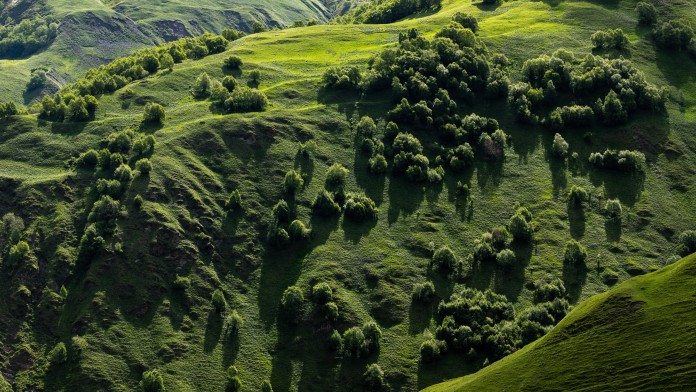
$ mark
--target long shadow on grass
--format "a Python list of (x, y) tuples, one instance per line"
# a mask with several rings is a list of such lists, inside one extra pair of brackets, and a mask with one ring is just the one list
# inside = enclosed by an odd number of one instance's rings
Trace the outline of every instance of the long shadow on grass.
[(208, 316), (206, 325), (206, 329), (204, 337), (204, 353), (211, 353), (219, 342), (221, 334), (223, 327), (223, 320), (222, 315), (218, 314), (212, 310)]
[(516, 257), (516, 261), (512, 266), (504, 267), (496, 267), (496, 271), (494, 277), (494, 288), (497, 293), (504, 294), (510, 301), (515, 302), (521, 293), (525, 280), (525, 270), (531, 259), (534, 245), (530, 242), (521, 242), (515, 241), (510, 245), (510, 249), (514, 251)]
[(396, 222), (400, 215), (407, 216), (416, 212), (423, 201), (424, 197), (423, 185), (414, 183), (403, 177), (391, 177), (388, 189), (389, 196), (388, 221), (390, 225)]
[(620, 219), (607, 219), (604, 226), (605, 228), (607, 242), (616, 243), (620, 242), (621, 237), (622, 233), (622, 223)]
[(574, 264), (564, 263), (563, 267), (562, 276), (564, 284), (568, 292), (571, 302), (577, 302), (581, 294), (582, 288), (585, 284), (588, 270), (585, 264), (583, 263)]
[(586, 220), (584, 208), (581, 206), (574, 206), (568, 202), (567, 211), (571, 236), (575, 239), (579, 239), (583, 237), (585, 233), (586, 227), (585, 220)]
[(619, 199), (622, 205), (629, 206), (634, 206), (639, 199), (641, 193), (644, 187), (644, 175), (641, 173), (628, 173), (611, 170), (593, 169), (589, 171), (589, 178), (592, 184), (598, 187), (604, 185), (605, 194), (608, 199)]
[(551, 172), (551, 176), (553, 193), (554, 198), (558, 197), (561, 193), (567, 186), (567, 173), (566, 175), (567, 164), (564, 159), (559, 158), (549, 155), (549, 167)]
[(503, 158), (498, 160), (488, 161), (477, 161), (476, 166), (477, 182), (480, 189), (485, 192), (491, 188), (491, 187), (496, 188), (500, 185), (503, 177), (504, 165)]
[(309, 155), (300, 153), (298, 152), (295, 157), (294, 166), (295, 170), (299, 170), (302, 174), (304, 181), (304, 188), (308, 187), (312, 180), (315, 168), (315, 164), (313, 159)]
[(464, 353), (454, 352), (449, 352), (433, 363), (424, 363), (419, 360), (418, 369), (418, 377), (417, 386), (419, 390), (423, 389), (434, 384), (473, 373), (480, 368), (480, 360), (475, 362), (468, 358)]
[(414, 302), (413, 301), (409, 309), (409, 333), (412, 335), (416, 335), (421, 333), (429, 327), (433, 315), (436, 309), (437, 309), (436, 300), (432, 300), (426, 303)]
[(372, 199), (378, 207), (384, 202), (384, 188), (386, 180), (386, 176), (382, 174), (371, 174), (368, 168), (369, 158), (359, 152), (356, 152), (354, 163), (354, 173), (357, 183), (364, 191), (365, 195)]
[(342, 225), (342, 227), (344, 234), (344, 239), (348, 240), (353, 244), (358, 244), (363, 237), (369, 235), (370, 231), (375, 227), (377, 223), (377, 219), (367, 219), (361, 222), (356, 221), (349, 218), (344, 218)]

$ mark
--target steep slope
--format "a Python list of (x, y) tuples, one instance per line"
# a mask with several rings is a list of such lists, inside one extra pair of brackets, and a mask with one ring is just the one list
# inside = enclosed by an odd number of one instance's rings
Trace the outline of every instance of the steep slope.
[(696, 310), (693, 305), (696, 297), (696, 253), (656, 272), (629, 280), (609, 291), (586, 300), (575, 309), (549, 334), (518, 352), (469, 376), (430, 387), (424, 392), (477, 391), (554, 391), (563, 390), (586, 391), (621, 391), (648, 390), (677, 391), (693, 389), (696, 367), (694, 363), (693, 348), (696, 337)]
[[(467, 287), (505, 294), (518, 315), (534, 305), (537, 286), (562, 278), (572, 304), (609, 289), (615, 283), (671, 263), (678, 235), (696, 222), (696, 187), (689, 172), (696, 162), (695, 109), (694, 62), (684, 53), (661, 53), (650, 43), (648, 31), (637, 26), (633, 2), (596, 3), (517, 1), (493, 7), (447, 0), (439, 13), (390, 25), (317, 26), (254, 34), (232, 43), (226, 52), (194, 61), (188, 60), (101, 97), (93, 122), (51, 122), (30, 114), (0, 119), (0, 215), (13, 212), (25, 221), (19, 236), (31, 248), (22, 272), (5, 263), (15, 242), (3, 236), (0, 282), (0, 360), (3, 376), (20, 391), (136, 391), (145, 371), (159, 368), (168, 391), (223, 390), (227, 384), (227, 368), (234, 364), (246, 389), (255, 389), (269, 379), (276, 391), (363, 391), (362, 376), (368, 363), (380, 365), (392, 390), (412, 391), (480, 369), (483, 359), (450, 352), (433, 364), (420, 363), (419, 346), (433, 334), (439, 322), (436, 304)], [(608, 26), (622, 27), (630, 35), (632, 63), (655, 85), (671, 87), (665, 113), (640, 112), (622, 127), (607, 127), (599, 123), (562, 133), (578, 156), (572, 165), (551, 159), (553, 133), (542, 126), (518, 125), (505, 98), (458, 102), (461, 116), (474, 112), (494, 118), (511, 137), (501, 161), (478, 159), (464, 172), (447, 171), (443, 183), (414, 183), (389, 171), (383, 176), (371, 174), (354, 125), (364, 114), (376, 118), (379, 137), (384, 133), (387, 111), (394, 108), (389, 91), (366, 95), (323, 88), (322, 75), (331, 66), (358, 66), (364, 72), (370, 57), (398, 43), (398, 35), (414, 27), (429, 39), (459, 10), (479, 17), (479, 36), (492, 53), (503, 53), (511, 60), (510, 79), (519, 81), (523, 61), (565, 47), (582, 58), (593, 51), (589, 35)], [(109, 136), (126, 130), (155, 139), (155, 149), (147, 154), (154, 167), (147, 175), (137, 174), (119, 199), (114, 228), (94, 257), (77, 258), (99, 193), (98, 180), (111, 179), (113, 169), (78, 169), (71, 160), (87, 150), (109, 147)], [(535, 242), (516, 248), (519, 262), (509, 269), (492, 263), (468, 263), (482, 234), (508, 223), (519, 202), (534, 214)], [(226, 114), (208, 101), (192, 97), (192, 88), (203, 71), (215, 79), (234, 74), (241, 86), (258, 86), (272, 103), (264, 113)], [(347, 167), (345, 191), (366, 193), (378, 207), (377, 220), (359, 223), (340, 215), (327, 218), (315, 213), (313, 201), (325, 187), (328, 169), (336, 162)], [(330, 352), (325, 343), (334, 328), (342, 333), (375, 320), (383, 332), (380, 350), (367, 358), (351, 359)], [(640, 150), (648, 156), (644, 177), (593, 170), (588, 155), (606, 148)], [(311, 238), (279, 250), (269, 244), (275, 204), (286, 198), (291, 215), (313, 230)], [(326, 322), (310, 299), (316, 283), (329, 283), (339, 313), (337, 321)], [(465, 267), (450, 276), (429, 269), (434, 247), (449, 246)], [(280, 310), (284, 290), (295, 285), (304, 293), (302, 320), (293, 325)], [(572, 236), (589, 249), (585, 268), (569, 268), (562, 263), (564, 242)], [(432, 163), (438, 154), (437, 139), (425, 127), (402, 125), (421, 141)], [(163, 103), (167, 118), (163, 125), (142, 124), (144, 106), (151, 102)], [(584, 186), (593, 197), (580, 212), (569, 207), (567, 195), (573, 185)], [(430, 305), (411, 302), (414, 285), (432, 281), (436, 292)], [(291, 197), (283, 190), (286, 171), (300, 171), (305, 184)], [(622, 221), (607, 222), (604, 210), (606, 199), (619, 199), (623, 206)], [(216, 290), (223, 292), (229, 306), (219, 316), (210, 300)], [(230, 212), (226, 203), (234, 190), (240, 191), (244, 212)], [(52, 349), (66, 344), (69, 358), (49, 366)], [(238, 71), (222, 67), (230, 55), (240, 56), (245, 64)], [(467, 184), (472, 202), (461, 204), (457, 181)], [(255, 69), (261, 72), (260, 82), (251, 79)], [(129, 165), (135, 168), (136, 156), (127, 156)]]

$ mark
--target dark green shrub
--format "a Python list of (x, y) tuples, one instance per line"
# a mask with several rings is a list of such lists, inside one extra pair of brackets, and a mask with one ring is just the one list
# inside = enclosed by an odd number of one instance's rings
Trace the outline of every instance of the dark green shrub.
[(587, 191), (583, 187), (577, 186), (572, 186), (568, 194), (568, 203), (572, 206), (581, 206), (585, 202), (589, 200), (589, 196)]
[(324, 304), (333, 301), (333, 291), (331, 287), (328, 283), (320, 283), (313, 286), (312, 291), (312, 296), (315, 301), (320, 304)]
[(532, 218), (531, 214), (526, 208), (522, 207), (523, 208), (518, 209), (515, 214), (511, 218), (508, 227), (511, 234), (514, 240), (522, 241), (525, 242), (530, 241), (533, 235), (533, 227), (531, 223)]
[(229, 98), (224, 101), (224, 106), (227, 111), (232, 113), (257, 112), (265, 111), (267, 108), (269, 103), (265, 94), (259, 90), (243, 86), (245, 87), (237, 87), (231, 94)]
[(553, 141), (551, 150), (553, 155), (560, 158), (565, 158), (568, 154), (569, 144), (565, 140), (560, 134), (556, 133)]
[(384, 378), (384, 373), (381, 368), (378, 364), (370, 364), (367, 369), (363, 375), (363, 380), (365, 385), (368, 390), (373, 391), (380, 391), (384, 389), (386, 385)]
[(431, 263), (436, 269), (446, 271), (450, 271), (454, 269), (457, 263), (457, 259), (453, 251), (447, 246), (443, 246), (434, 252)]
[(162, 105), (155, 103), (148, 103), (145, 105), (144, 112), (143, 121), (147, 123), (163, 123), (165, 119), (166, 115), (164, 108)]
[(285, 222), (289, 221), (290, 217), (290, 210), (288, 204), (285, 200), (279, 200), (273, 208), (272, 213), (276, 221), (281, 222)]
[(567, 292), (564, 284), (562, 280), (558, 279), (555, 279), (550, 282), (544, 283), (540, 285), (535, 289), (534, 294), (536, 302), (549, 302), (554, 300), (558, 298), (562, 299), (566, 297)]
[(242, 209), (242, 201), (241, 194), (238, 190), (234, 190), (234, 191), (230, 193), (228, 200), (226, 201), (225, 208), (229, 210), (235, 210)]
[(228, 387), (228, 391), (232, 392), (236, 392), (241, 391), (243, 385), (239, 377), (237, 368), (233, 365), (231, 365), (226, 372), (227, 383)]
[(377, 216), (377, 209), (375, 203), (363, 193), (349, 193), (346, 198), (345, 207), (345, 211), (346, 217), (356, 221), (362, 221), (368, 219), (375, 219)]
[(388, 165), (386, 158), (382, 154), (377, 154), (369, 160), (369, 168), (370, 172), (376, 175), (384, 174), (387, 171)]
[(611, 49), (624, 50), (628, 48), (630, 42), (625, 33), (619, 28), (615, 29), (609, 29), (595, 32), (591, 37), (591, 41), (596, 49)]
[(191, 282), (190, 278), (184, 276), (180, 276), (178, 274), (172, 284), (172, 287), (177, 290), (183, 291), (188, 290), (191, 286)]
[(201, 99), (210, 96), (211, 90), (211, 86), (212, 80), (205, 71), (198, 76), (192, 89), (192, 93), (194, 97)]
[(336, 330), (333, 330), (333, 331), (329, 338), (327, 342), (328, 346), (329, 349), (334, 352), (339, 352), (343, 351), (343, 340), (340, 333)]
[(515, 263), (516, 259), (516, 255), (515, 254), (512, 250), (508, 249), (504, 249), (502, 250), (496, 254), (496, 260), (497, 264), (504, 267), (511, 266)]
[(158, 370), (151, 370), (143, 373), (143, 377), (141, 383), (144, 392), (161, 392), (165, 391), (164, 381), (162, 376)]
[(449, 150), (447, 157), (448, 161), (450, 167), (456, 171), (461, 171), (468, 167), (472, 165), (474, 161), (474, 152), (472, 148), (469, 143), (465, 143), (458, 146), (453, 150)]
[(344, 332), (343, 336), (343, 340), (344, 348), (346, 355), (353, 358), (359, 358), (363, 355), (365, 342), (365, 337), (360, 327), (352, 327)]
[(681, 256), (685, 257), (695, 252), (696, 252), (696, 231), (692, 230), (688, 230), (680, 234), (678, 238), (678, 244), (677, 251)]
[(446, 348), (446, 342), (436, 340), (431, 338), (423, 342), (420, 347), (420, 355), (422, 363), (431, 363), (439, 359), (442, 353)]
[(142, 174), (149, 174), (153, 167), (151, 161), (147, 158), (142, 158), (136, 162), (136, 170), (140, 172)]
[(459, 12), (457, 12), (452, 18), (453, 21), (458, 23), (465, 28), (469, 28), (471, 30), (475, 33), (479, 30), (478, 22), (476, 18), (470, 15)]
[(289, 286), (284, 292), (281, 299), (281, 304), (283, 311), (294, 319), (298, 317), (304, 301), (304, 296), (302, 291), (299, 287), (295, 286)]
[(222, 79), (221, 83), (224, 88), (227, 89), (228, 92), (232, 92), (236, 89), (238, 85), (238, 81), (232, 76), (226, 76)]
[(427, 281), (429, 282), (419, 283), (415, 284), (412, 293), (412, 301), (425, 302), (429, 301), (434, 298), (435, 294), (435, 288), (433, 282)]
[(222, 290), (218, 289), (216, 289), (213, 293), (211, 299), (212, 304), (216, 312), (219, 313), (223, 312), (227, 307), (227, 302), (224, 294)]
[(478, 261), (483, 261), (494, 260), (496, 256), (495, 250), (493, 246), (493, 237), (491, 233), (483, 233), (480, 239), (479, 239), (474, 242), (474, 259)]
[(286, 174), (284, 180), (284, 191), (288, 194), (293, 195), (304, 185), (304, 181), (299, 173), (294, 170), (289, 170)]
[(291, 241), (295, 242), (296, 241), (303, 241), (309, 239), (311, 234), (311, 230), (306, 228), (302, 222), (298, 220), (293, 220), (290, 224), (288, 228), (288, 232)]
[(613, 170), (618, 170), (628, 172), (643, 172), (645, 164), (645, 156), (641, 152), (625, 150), (618, 151), (614, 150), (607, 150), (603, 153), (592, 153), (589, 157), (589, 162), (593, 165), (599, 168), (603, 168)]
[(636, 9), (638, 16), (639, 23), (645, 25), (650, 26), (655, 24), (657, 20), (657, 10), (652, 4), (644, 2), (639, 2), (636, 7)]
[(240, 68), (243, 64), (243, 62), (241, 58), (237, 56), (228, 56), (224, 61), (224, 66), (231, 69), (236, 69)]
[(476, 42), (476, 38), (472, 30), (468, 28), (465, 28), (460, 24), (456, 22), (450, 22), (450, 24), (444, 27), (437, 33), (436, 33), (435, 37), (442, 37), (451, 39), (454, 43), (458, 45), (462, 48), (472, 48)]
[(341, 207), (334, 199), (333, 195), (326, 190), (321, 190), (312, 204), (312, 208), (316, 211), (321, 215), (327, 216), (339, 214), (341, 213)]
[(242, 31), (237, 30), (230, 28), (224, 28), (221, 34), (226, 40), (230, 42), (235, 41), (245, 36), (247, 34)]
[(339, 317), (339, 310), (337, 305), (333, 302), (328, 302), (323, 305), (320, 312), (323, 316), (326, 321), (332, 322), (336, 322)]
[(337, 67), (327, 69), (323, 76), (323, 83), (326, 88), (337, 89), (357, 89), (362, 79), (359, 69), (356, 67), (347, 67), (343, 68)]
[(665, 49), (682, 50), (687, 48), (691, 40), (694, 35), (694, 31), (688, 23), (682, 20), (677, 19), (673, 19), (662, 23), (653, 29), (653, 38), (658, 46)]
[(357, 136), (361, 136), (366, 138), (370, 138), (374, 137), (377, 131), (377, 126), (372, 118), (368, 116), (363, 116), (359, 122), (356, 127)]
[(574, 240), (569, 240), (566, 244), (564, 251), (564, 262), (568, 264), (575, 265), (584, 265), (587, 257), (587, 253), (584, 247), (578, 242)]
[(346, 177), (349, 173), (348, 169), (339, 163), (335, 163), (331, 165), (327, 171), (325, 183), (328, 189), (336, 189), (343, 188), (345, 184)]
[(504, 249), (507, 245), (509, 241), (510, 235), (508, 231), (505, 227), (496, 227), (491, 232), (491, 243), (494, 248), (499, 249)]
[(141, 195), (139, 195), (139, 194), (135, 196), (133, 200), (133, 204), (136, 209), (140, 209), (142, 206), (144, 202), (144, 201)]
[(609, 218), (613, 220), (620, 220), (622, 215), (622, 205), (618, 199), (611, 199), (606, 202), (604, 210)]
[(81, 154), (75, 161), (77, 167), (86, 168), (94, 168), (99, 162), (99, 157), (97, 151), (93, 149), (91, 149)]
[(66, 346), (63, 342), (59, 342), (53, 349), (51, 349), (47, 356), (47, 358), (51, 366), (57, 366), (66, 362), (68, 358), (68, 355)]

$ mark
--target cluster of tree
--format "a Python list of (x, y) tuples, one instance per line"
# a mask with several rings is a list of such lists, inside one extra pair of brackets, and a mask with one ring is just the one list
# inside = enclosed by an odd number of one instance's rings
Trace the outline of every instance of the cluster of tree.
[[(660, 89), (646, 81), (644, 74), (634, 67), (628, 59), (608, 59), (589, 54), (582, 58), (577, 57), (572, 53), (559, 48), (552, 56), (545, 55), (525, 61), (522, 71), (524, 82), (516, 84), (510, 89), (509, 101), (518, 120), (527, 123), (542, 122), (557, 130), (565, 126), (587, 126), (591, 121), (591, 113), (600, 118), (609, 126), (626, 122), (629, 113), (638, 109), (658, 111), (664, 110), (667, 94), (665, 89)], [(566, 106), (554, 109), (557, 104), (560, 92), (571, 94), (574, 102), (585, 101), (585, 105)], [(599, 98), (592, 102), (597, 95), (604, 98)]]
[(39, 114), (39, 118), (56, 122), (68, 121), (73, 122), (83, 122), (93, 119), (98, 105), (97, 99), (91, 95), (78, 95), (68, 92), (56, 94), (53, 98), (47, 95), (43, 97), (40, 103)]
[(16, 105), (13, 101), (9, 101), (5, 102), (0, 102), (0, 118), (4, 118), (10, 116), (16, 115), (20, 113), (20, 112)]
[(452, 351), (465, 353), (472, 359), (496, 360), (513, 352), (542, 336), (563, 318), (567, 314), (569, 306), (562, 282), (556, 280), (552, 282), (539, 285), (535, 292), (535, 305), (516, 316), (512, 303), (504, 296), (488, 290), (484, 292), (471, 288), (465, 288), (461, 292), (453, 294), (449, 301), (440, 303), (437, 312), (438, 325), (433, 336), (423, 342), (420, 348), (422, 362), (432, 362), (448, 351)]
[[(498, 266), (505, 267), (513, 266), (517, 259), (513, 250), (509, 248), (512, 237), (510, 233), (506, 227), (498, 227), (489, 232), (483, 233), (480, 239), (476, 240), (474, 244), (473, 258), (478, 262), (486, 262), (495, 261)], [(528, 223), (525, 217), (525, 222)]]
[(682, 50), (689, 49), (693, 50), (696, 45), (694, 38), (694, 32), (688, 21), (677, 19), (673, 19), (661, 23), (655, 26), (653, 30), (653, 38), (658, 47), (671, 50)]
[(336, 18), (336, 23), (374, 24), (381, 24), (394, 22), (424, 10), (437, 9), (441, 8), (442, 0), (376, 0), (363, 3), (343, 16)]
[(596, 167), (613, 170), (618, 170), (628, 172), (642, 172), (645, 168), (645, 155), (642, 153), (637, 151), (623, 150), (620, 151), (607, 149), (604, 153), (598, 152), (590, 154), (589, 158), (589, 162)]
[(591, 37), (591, 41), (596, 49), (609, 49), (624, 50), (628, 48), (630, 42), (627, 36), (622, 29), (619, 28), (615, 29), (611, 29), (596, 31)]
[(30, 80), (27, 84), (26, 91), (30, 91), (44, 87), (47, 81), (47, 68), (36, 68), (31, 70)]
[(22, 19), (18, 24), (0, 25), (0, 58), (17, 58), (29, 56), (50, 44), (58, 34), (58, 29), (59, 25), (51, 18), (46, 18), (39, 17), (35, 18), (28, 18)]
[[(239, 85), (238, 81), (232, 76), (226, 76), (221, 80), (212, 79), (205, 71), (197, 78), (192, 90), (192, 94), (199, 99), (203, 99), (208, 98), (229, 113), (256, 112), (266, 110), (269, 103), (265, 94), (261, 91), (257, 89)], [(232, 56), (225, 61), (225, 65), (229, 67), (237, 67), (241, 65), (241, 58), (238, 62), (236, 57)], [(255, 78), (259, 78), (258, 74)]]

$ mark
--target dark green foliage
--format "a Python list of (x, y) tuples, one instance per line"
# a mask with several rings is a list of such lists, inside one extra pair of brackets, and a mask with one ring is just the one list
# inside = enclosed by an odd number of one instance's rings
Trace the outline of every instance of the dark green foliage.
[(572, 186), (568, 194), (568, 203), (572, 206), (581, 206), (585, 202), (589, 200), (589, 196), (587, 191), (583, 187), (577, 186)]
[(155, 143), (155, 138), (151, 134), (146, 136), (140, 137), (133, 142), (132, 147), (132, 151), (135, 156), (141, 156), (150, 153), (154, 151)]
[(279, 200), (273, 208), (272, 213), (276, 221), (281, 222), (285, 222), (289, 221), (290, 217), (290, 210), (288, 204), (285, 200)]
[(147, 158), (142, 158), (137, 161), (135, 166), (137, 171), (139, 171), (141, 174), (146, 175), (151, 171), (153, 167), (151, 161)]
[(227, 302), (224, 294), (221, 289), (216, 289), (213, 293), (211, 297), (211, 302), (217, 314), (218, 313), (222, 313), (227, 307)]
[(435, 295), (435, 288), (432, 282), (428, 281), (429, 282), (419, 283), (415, 284), (412, 293), (412, 301), (425, 302), (430, 301)]
[(587, 127), (592, 125), (595, 115), (595, 114), (592, 108), (588, 106), (573, 105), (571, 106), (565, 106), (554, 109), (549, 115), (548, 124), (552, 130), (559, 131), (563, 130), (566, 127)]
[(465, 28), (460, 24), (456, 22), (451, 22), (450, 24), (442, 29), (436, 34), (436, 38), (439, 37), (448, 38), (450, 39), (461, 48), (470, 47), (474, 47), (476, 42), (476, 38), (474, 34), (471, 29)]
[(339, 23), (378, 24), (391, 23), (423, 10), (441, 7), (441, 0), (420, 0), (416, 1), (410, 0), (376, 0), (363, 3), (347, 14), (342, 17), (337, 18)]
[(551, 151), (554, 156), (561, 158), (565, 158), (568, 154), (569, 144), (565, 140), (560, 134), (556, 133), (553, 141)]
[(420, 347), (420, 355), (422, 363), (430, 363), (434, 362), (446, 351), (447, 345), (445, 342), (434, 339), (428, 339), (423, 342)]
[(387, 170), (388, 166), (388, 162), (384, 156), (380, 154), (376, 154), (376, 155), (369, 159), (369, 169), (371, 173), (377, 175), (384, 174)]
[(455, 267), (457, 263), (457, 259), (453, 251), (447, 246), (443, 246), (434, 252), (431, 263), (436, 269), (444, 271), (452, 271)]
[(343, 350), (343, 339), (340, 334), (337, 330), (333, 330), (333, 331), (329, 338), (327, 342), (328, 346), (329, 349), (334, 352), (342, 352)]
[(270, 381), (267, 380), (263, 382), (261, 388), (261, 392), (273, 392), (273, 390), (272, 385)]
[(578, 242), (574, 240), (571, 240), (566, 243), (564, 250), (564, 263), (575, 265), (584, 265), (587, 257), (587, 252), (583, 246)]
[(496, 254), (496, 261), (498, 265), (506, 267), (511, 266), (516, 262), (516, 256), (513, 250), (508, 249), (504, 249)]
[(209, 96), (211, 92), (211, 79), (207, 73), (204, 72), (198, 76), (192, 89), (192, 93), (194, 97), (201, 99), (201, 98), (205, 98)]
[(245, 36), (247, 34), (241, 31), (228, 28), (224, 28), (221, 34), (227, 41), (231, 42), (239, 39)]
[(258, 112), (266, 110), (269, 104), (268, 99), (262, 91), (244, 86), (242, 87), (238, 87), (234, 89), (229, 98), (224, 101), (224, 106), (227, 111), (231, 113)]
[(646, 2), (639, 2), (636, 6), (636, 10), (638, 14), (639, 23), (645, 25), (650, 26), (655, 24), (657, 20), (657, 11), (655, 7), (651, 4)]
[(101, 197), (98, 201), (94, 203), (92, 210), (87, 218), (91, 222), (96, 222), (104, 224), (107, 227), (113, 227), (117, 218), (120, 216), (120, 204), (118, 200), (113, 200), (110, 196), (106, 195)]
[(344, 333), (343, 338), (344, 348), (346, 356), (353, 358), (362, 358), (367, 357), (379, 350), (382, 333), (380, 328), (373, 322), (368, 322), (361, 327), (353, 327), (349, 329)]
[(621, 202), (617, 199), (609, 199), (606, 203), (604, 210), (606, 213), (609, 219), (616, 220), (621, 220), (622, 212), (622, 207)]
[(238, 84), (237, 80), (232, 76), (227, 75), (223, 78), (221, 82), (223, 87), (227, 89), (228, 92), (232, 92), (237, 88)]
[(143, 121), (147, 123), (158, 123), (160, 124), (164, 122), (166, 115), (164, 108), (162, 105), (155, 103), (146, 103), (144, 110)]
[(479, 239), (474, 242), (474, 250), (473, 255), (475, 260), (480, 261), (485, 261), (494, 260), (496, 256), (496, 252), (493, 243), (493, 237), (491, 233), (483, 233), (480, 239)]
[(11, 101), (8, 102), (0, 103), (0, 118), (3, 118), (19, 114), (19, 111), (15, 103)]
[(162, 376), (158, 370), (153, 370), (144, 372), (141, 384), (144, 392), (160, 392), (165, 391), (164, 381)]
[(532, 218), (531, 214), (525, 207), (520, 207), (511, 218), (508, 226), (510, 233), (513, 237), (516, 240), (525, 242), (530, 241), (533, 235), (533, 227), (531, 223)]
[(653, 31), (653, 38), (658, 46), (665, 49), (680, 50), (686, 49), (694, 36), (694, 32), (691, 26), (685, 20), (673, 19), (662, 23), (655, 27)]
[(693, 253), (696, 252), (696, 231), (692, 230), (687, 230), (689, 231), (685, 231), (679, 235), (678, 240), (677, 253), (684, 257)]
[(327, 216), (339, 214), (341, 213), (341, 207), (334, 199), (333, 195), (325, 190), (321, 190), (312, 204), (312, 208), (316, 211), (321, 215)]
[(159, 61), (158, 59), (160, 69), (166, 69), (170, 71), (172, 71), (174, 67), (175, 63), (175, 62), (172, 56), (168, 53), (164, 53), (159, 57)]
[(28, 259), (30, 255), (30, 248), (27, 242), (23, 241), (19, 241), (10, 248), (8, 261), (11, 266), (15, 267), (22, 266)]
[(18, 24), (6, 25), (0, 30), (0, 58), (7, 58), (12, 59), (30, 56), (51, 43), (58, 33), (58, 24), (54, 22), (52, 18), (43, 19), (42, 17), (22, 19)]
[(226, 370), (227, 383), (228, 391), (233, 392), (237, 392), (242, 390), (243, 385), (239, 377), (237, 368), (233, 364)]
[(265, 32), (268, 29), (263, 24), (255, 20), (252, 26), (252, 32), (256, 34), (257, 33)]
[(325, 304), (333, 300), (333, 291), (331, 287), (328, 283), (319, 283), (312, 287), (312, 297), (314, 301), (320, 304)]
[(66, 362), (68, 358), (68, 355), (66, 346), (63, 342), (59, 342), (48, 354), (47, 357), (51, 366), (57, 366), (62, 364)]
[(341, 189), (344, 187), (346, 178), (349, 172), (344, 166), (339, 163), (333, 163), (327, 171), (325, 183), (327, 188), (332, 189)]
[(99, 162), (99, 157), (97, 151), (93, 149), (91, 149), (81, 154), (75, 161), (77, 167), (84, 168), (92, 168), (96, 167)]
[(235, 191), (231, 192), (229, 197), (227, 201), (226, 200), (225, 208), (229, 210), (238, 210), (242, 209), (242, 202), (241, 193), (237, 190), (233, 190)]
[(356, 67), (331, 67), (323, 74), (323, 83), (326, 88), (339, 89), (354, 89), (358, 88), (362, 79), (359, 69)]
[(336, 322), (339, 317), (339, 310), (337, 305), (333, 302), (329, 302), (320, 307), (320, 314), (322, 314), (325, 320), (329, 322)]
[(630, 42), (623, 30), (616, 28), (618, 29), (609, 29), (595, 32), (591, 37), (591, 41), (596, 49), (611, 49), (624, 50), (628, 48)]
[(299, 173), (294, 170), (290, 170), (285, 174), (283, 185), (285, 193), (290, 195), (294, 195), (303, 185), (304, 181)]
[(57, 94), (53, 99), (45, 95), (41, 102), (39, 117), (48, 120), (58, 122), (66, 121), (79, 122), (88, 121), (93, 117), (98, 105), (96, 98), (90, 95), (80, 96), (76, 96), (70, 93), (63, 95)]
[(223, 52), (227, 49), (228, 41), (222, 36), (209, 33), (205, 33), (198, 38), (207, 48), (209, 54), (215, 54)]
[(605, 124), (610, 125), (617, 125), (626, 123), (628, 114), (623, 104), (614, 90), (610, 90), (605, 98), (601, 106), (601, 112)]
[(454, 149), (448, 151), (447, 156), (447, 161), (449, 165), (453, 170), (457, 171), (461, 171), (468, 167), (472, 165), (474, 161), (474, 152), (472, 148), (469, 143), (465, 143), (458, 146)]
[(468, 14), (460, 13), (462, 12), (457, 12), (452, 18), (453, 21), (458, 23), (465, 28), (469, 28), (471, 30), (475, 33), (478, 31), (479, 27), (478, 22), (476, 18)]
[(293, 220), (290, 224), (288, 228), (288, 232), (291, 242), (299, 241), (303, 241), (309, 239), (311, 234), (311, 230), (305, 227), (305, 226), (302, 222), (298, 220)]
[(566, 297), (566, 289), (564, 284), (562, 280), (558, 279), (555, 279), (550, 282), (547, 282), (540, 285), (535, 289), (534, 294), (535, 302), (550, 302), (558, 298), (562, 299)]
[(37, 69), (33, 69), (31, 73), (30, 79), (26, 86), (27, 91), (29, 91), (44, 87), (47, 81), (46, 69), (41, 68)]
[(253, 82), (257, 83), (259, 82), (261, 78), (261, 74), (259, 70), (253, 70), (249, 72), (249, 76)]
[(300, 315), (301, 310), (304, 300), (304, 296), (302, 291), (299, 287), (295, 286), (289, 286), (284, 292), (281, 299), (281, 305), (282, 309), (287, 317), (288, 317), (293, 321), (297, 321)]
[(356, 221), (361, 221), (371, 219), (376, 219), (378, 210), (373, 200), (372, 200), (363, 193), (350, 193), (346, 197), (345, 210), (346, 217)]
[(386, 385), (384, 378), (384, 373), (381, 368), (378, 364), (370, 364), (367, 369), (363, 375), (363, 380), (365, 385), (368, 390), (373, 391), (379, 391), (385, 389)]
[(598, 152), (590, 154), (589, 158), (589, 162), (596, 167), (612, 170), (617, 170), (627, 172), (641, 172), (645, 170), (645, 156), (641, 152), (625, 150), (618, 151), (614, 150), (607, 150), (603, 153)]
[(181, 276), (177, 275), (174, 281), (173, 280), (172, 286), (174, 289), (184, 291), (190, 289), (191, 285), (191, 281), (189, 277)]

